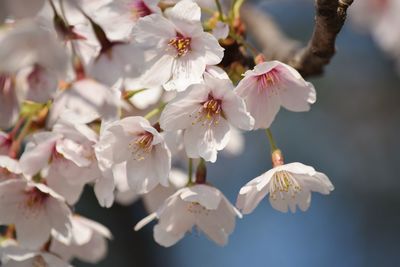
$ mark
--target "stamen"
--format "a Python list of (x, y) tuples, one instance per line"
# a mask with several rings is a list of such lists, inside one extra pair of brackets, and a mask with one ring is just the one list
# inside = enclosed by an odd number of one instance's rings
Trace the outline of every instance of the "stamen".
[(277, 94), (277, 86), (279, 82), (280, 78), (279, 79), (279, 74), (278, 70), (274, 69), (273, 69), (268, 72), (264, 74), (257, 76), (257, 80), (258, 88), (259, 91), (268, 91), (268, 92)]
[(191, 42), (191, 38), (189, 37), (184, 37), (182, 34), (178, 33), (177, 32), (177, 36), (169, 41), (168, 44), (169, 45), (175, 48), (177, 52), (177, 56), (179, 57), (184, 56), (187, 52), (191, 50), (191, 45), (190, 47)]
[(148, 154), (152, 151), (152, 144), (154, 137), (150, 132), (144, 132), (144, 133), (140, 135), (134, 140), (129, 144), (129, 146), (132, 150), (132, 154), (133, 154), (135, 160), (140, 161), (145, 159)]
[(193, 126), (197, 123), (202, 123), (203, 126), (214, 126), (218, 125), (220, 117), (223, 113), (221, 100), (214, 99), (212, 95), (208, 95), (208, 100), (202, 103), (198, 110), (197, 110), (193, 113), (189, 115), (189, 117), (193, 117), (195, 119), (192, 123)]
[(299, 183), (297, 181), (289, 172), (285, 171), (279, 171), (275, 173), (271, 179), (270, 186), (270, 197), (271, 199), (276, 200), (277, 198), (277, 194), (279, 194), (281, 199), (285, 199), (285, 196), (288, 195), (293, 198), (295, 198), (297, 193), (301, 191), (301, 187)]
[(209, 214), (209, 210), (208, 210), (203, 206), (197, 202), (192, 202), (188, 204), (187, 209), (190, 213), (195, 214), (203, 214), (207, 216)]
[(44, 202), (49, 196), (48, 194), (44, 193), (38, 189), (34, 187), (25, 192), (26, 193), (26, 197), (25, 206), (31, 209), (36, 207), (40, 207), (42, 206)]

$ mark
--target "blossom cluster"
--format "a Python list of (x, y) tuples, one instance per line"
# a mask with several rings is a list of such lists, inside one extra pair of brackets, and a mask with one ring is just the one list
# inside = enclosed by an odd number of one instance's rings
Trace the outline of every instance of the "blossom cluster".
[[(135, 231), (157, 218), (154, 228), (154, 240), (162, 246), (170, 246), (176, 243), (195, 227), (219, 245), (225, 245), (235, 226), (236, 218), (251, 213), (267, 195), (273, 208), (283, 212), (309, 209), (312, 191), (328, 195), (334, 187), (326, 175), (297, 161), (286, 165), (269, 129), (281, 107), (294, 112), (306, 112), (316, 100), (316, 90), (312, 84), (304, 80), (294, 68), (279, 61), (266, 61), (247, 45), (238, 10), (242, 1), (230, 3), (185, 0), (177, 1), (139, 0), (31, 0), (6, 0), (4, 4), (3, 25), (0, 31), (0, 161), (0, 224), (6, 227), (0, 239), (0, 257), (2, 266), (68, 266), (73, 258), (93, 263), (103, 259), (107, 251), (107, 240), (112, 238), (110, 231), (103, 225), (75, 213), (74, 208), (86, 186), (92, 186), (100, 206), (108, 208), (116, 202), (126, 205), (142, 198), (150, 215), (136, 224)], [(235, 206), (212, 184), (207, 177), (207, 162), (215, 163), (220, 153), (237, 156), (244, 148), (242, 132), (265, 129), (271, 146), (272, 168), (241, 187)], [(255, 64), (249, 64), (243, 59), (253, 57)], [(178, 169), (187, 164), (187, 174)]]

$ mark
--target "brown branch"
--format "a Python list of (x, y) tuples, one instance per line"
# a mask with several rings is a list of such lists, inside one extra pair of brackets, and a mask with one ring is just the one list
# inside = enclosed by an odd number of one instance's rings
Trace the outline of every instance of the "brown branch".
[(261, 47), (266, 59), (271, 60), (273, 59), (282, 61), (294, 67), (304, 76), (309, 76), (321, 74), (323, 72), (324, 66), (328, 64), (335, 53), (335, 42), (337, 34), (339, 33), (345, 21), (346, 17), (347, 8), (352, 4), (353, 0), (315, 0), (315, 7), (316, 11), (314, 31), (308, 45), (302, 48), (297, 41), (292, 40), (283, 33), (273, 19), (266, 14), (250, 4), (246, 4), (242, 7), (241, 18), (247, 26), (249, 32), (254, 36), (255, 40)]

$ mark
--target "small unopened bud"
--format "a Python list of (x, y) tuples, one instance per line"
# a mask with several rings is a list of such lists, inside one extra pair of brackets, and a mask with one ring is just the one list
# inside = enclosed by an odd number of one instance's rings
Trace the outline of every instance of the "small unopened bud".
[(271, 155), (272, 161), (273, 168), (274, 167), (276, 167), (284, 164), (284, 158), (281, 150), (277, 149), (273, 151)]
[(254, 60), (256, 64), (259, 64), (265, 62), (265, 58), (263, 54), (261, 54), (261, 53), (257, 55)]

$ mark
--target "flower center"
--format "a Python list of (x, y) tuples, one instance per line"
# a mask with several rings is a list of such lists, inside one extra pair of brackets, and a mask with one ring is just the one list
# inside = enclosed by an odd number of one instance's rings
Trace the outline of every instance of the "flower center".
[(33, 267), (48, 267), (48, 265), (44, 260), (42, 256), (36, 256), (33, 261)]
[(135, 160), (140, 161), (145, 159), (148, 153), (149, 154), (152, 150), (152, 144), (154, 137), (150, 132), (144, 132), (144, 133), (140, 135), (134, 140), (129, 144), (129, 146), (132, 150), (132, 154), (133, 154)]
[(281, 199), (285, 199), (285, 195), (288, 194), (293, 198), (295, 197), (297, 193), (301, 191), (301, 187), (299, 183), (293, 177), (289, 172), (285, 171), (278, 171), (273, 175), (272, 180), (270, 183), (270, 198), (274, 200), (278, 199), (277, 198), (277, 194), (279, 194)]
[(257, 76), (258, 89), (263, 91), (264, 90), (272, 91), (273, 92), (275, 90), (276, 86), (279, 82), (279, 74), (278, 70), (274, 69), (273, 69), (268, 72), (264, 74)]
[(168, 44), (170, 46), (175, 48), (177, 52), (177, 56), (180, 57), (185, 55), (191, 48), (190, 43), (191, 45), (191, 38), (189, 37), (184, 37), (182, 34), (178, 33), (177, 32), (177, 36), (169, 41)]
[(26, 198), (25, 205), (29, 208), (39, 207), (43, 205), (44, 201), (48, 198), (49, 195), (40, 191), (40, 190), (34, 187), (25, 192), (26, 196)]
[(187, 207), (187, 209), (190, 213), (195, 214), (202, 214), (208, 215), (209, 211), (203, 206), (200, 203), (196, 202), (190, 202)]
[(147, 16), (152, 14), (153, 13), (148, 6), (143, 0), (133, 0), (129, 5), (132, 14), (134, 18), (134, 19), (138, 19), (138, 18)]
[(222, 101), (214, 98), (212, 95), (208, 95), (208, 100), (202, 103), (199, 109), (200, 110), (197, 110), (195, 114), (190, 114), (189, 117), (194, 117), (195, 121), (191, 123), (194, 125), (199, 122), (201, 122), (203, 126), (204, 125), (212, 126), (213, 125), (217, 125), (219, 122), (220, 116), (223, 115), (222, 105)]

